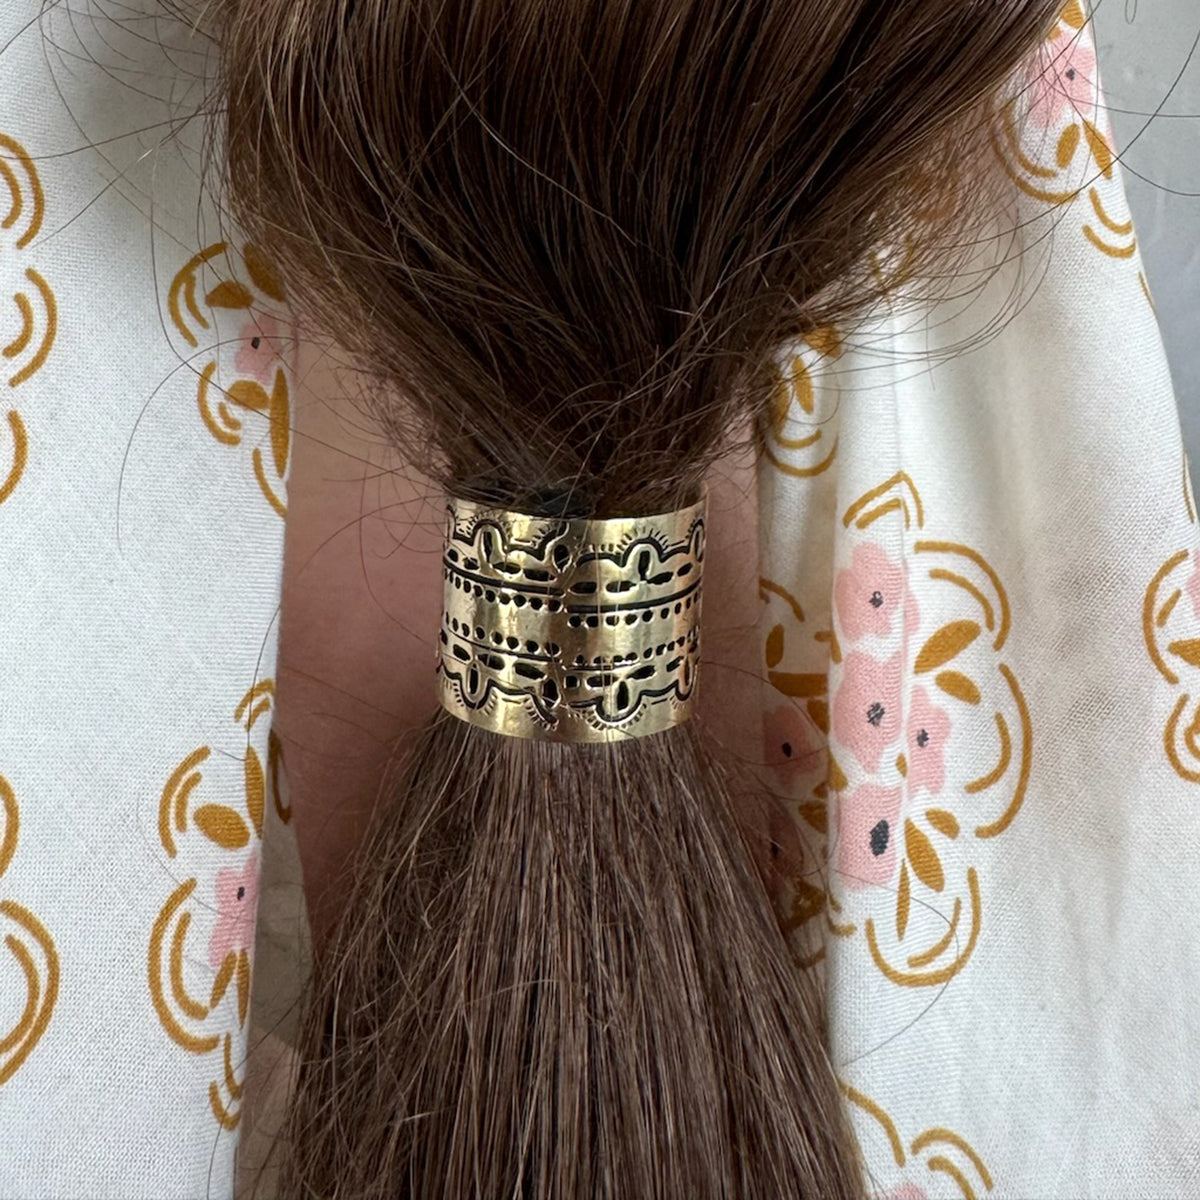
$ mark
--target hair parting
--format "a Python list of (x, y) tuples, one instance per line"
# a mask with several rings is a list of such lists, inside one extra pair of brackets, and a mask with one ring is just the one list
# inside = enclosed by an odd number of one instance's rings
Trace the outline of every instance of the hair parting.
[[(452, 496), (537, 515), (637, 518), (690, 504), (738, 426), (767, 412), (762, 373), (787, 339), (861, 313), (888, 291), (877, 255), (904, 246), (907, 274), (939, 276), (989, 190), (982, 120), (1010, 74), (1052, 25), (1060, 0), (253, 0), (217, 3), (227, 107), (226, 167), (236, 216), (280, 266), (303, 313), (330, 332), (376, 386), (376, 418), (399, 439), (414, 413), (423, 435), (401, 445)], [(867, 1185), (827, 1052), (818, 983), (793, 964), (731, 801), (735, 783), (696, 722), (613, 745), (568, 745), (502, 737), (439, 714), (396, 762), (337, 931), (318, 956), (283, 1147), (286, 1197), (577, 1200), (863, 1198)]]

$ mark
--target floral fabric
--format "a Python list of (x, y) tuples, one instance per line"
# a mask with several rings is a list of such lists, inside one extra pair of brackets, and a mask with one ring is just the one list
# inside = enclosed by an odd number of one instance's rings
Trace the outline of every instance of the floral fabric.
[(200, 184), (205, 89), (209, 48), (151, 3), (46, 5), (0, 0), (0, 364), (0, 1008), (0, 1195), (6, 1200), (189, 1200), (230, 1195), (246, 1090), (246, 1054), (261, 863), (288, 830), (280, 748), (271, 732), (277, 608), (290, 450), (291, 344), (282, 291), (268, 261), (219, 222)]
[(791, 819), (773, 885), (801, 969), (822, 973), (828, 991), (832, 1055), (878, 1197), (1182, 1198), (1200, 1194), (1200, 937), (1200, 880), (1191, 850), (1200, 832), (1200, 537), (1171, 385), (1100, 96), (1090, 28), (1076, 2), (1067, 4), (1025, 87), (983, 135), (1010, 182), (1021, 253), (998, 267), (983, 293), (934, 305), (908, 302), (902, 277), (890, 307), (860, 329), (821, 329), (780, 354), (775, 423), (765, 436), (760, 477), (765, 751)]

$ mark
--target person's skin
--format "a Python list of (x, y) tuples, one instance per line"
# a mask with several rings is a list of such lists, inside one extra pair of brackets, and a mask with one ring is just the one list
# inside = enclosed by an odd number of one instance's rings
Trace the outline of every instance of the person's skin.
[[(437, 708), (434, 668), (441, 604), (440, 558), (442, 511), (437, 490), (405, 466), (349, 398), (356, 390), (311, 351), (298, 372), (284, 567), (276, 729), (281, 739), (315, 944), (320, 945), (345, 891), (340, 878), (365, 830), (394, 741), (423, 724)], [(756, 508), (752, 466), (745, 454), (713, 471), (703, 610), (703, 662), (699, 714), (722, 742), (740, 758), (761, 762)]]

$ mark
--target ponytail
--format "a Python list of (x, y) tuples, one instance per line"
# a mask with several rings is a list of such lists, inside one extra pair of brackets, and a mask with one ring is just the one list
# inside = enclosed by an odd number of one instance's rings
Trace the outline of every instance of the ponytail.
[[(706, 473), (746, 416), (767, 413), (764, 367), (784, 340), (862, 311), (886, 290), (874, 253), (902, 244), (909, 277), (943, 268), (990, 176), (979, 127), (990, 99), (1055, 18), (1053, 0), (331, 0), (225, 0), (221, 18), (233, 206), (250, 233), (280, 264), (305, 313), (325, 325), (375, 383), (379, 416), (452, 498), (451, 528), (484, 571), (509, 561), (512, 514), (568, 547), (552, 575), (587, 541), (580, 529), (618, 518), (665, 555), (650, 518), (698, 504)], [(584, 723), (613, 737), (562, 739), (564, 666), (514, 683), (502, 629), (466, 619), (468, 649), (453, 657), (463, 615), (447, 612), (442, 672), (448, 703), (397, 765), (338, 928), (317, 958), (284, 1151), (284, 1196), (344, 1200), (658, 1200), (859, 1200), (867, 1188), (824, 1043), (819, 985), (793, 964), (730, 804), (732, 781), (687, 710), (692, 680), (677, 663), (665, 691), (617, 693), (610, 645)], [(528, 728), (496, 733), (499, 704), (515, 706)], [(479, 646), (499, 634), (494, 664)], [(529, 640), (555, 641), (546, 623)]]

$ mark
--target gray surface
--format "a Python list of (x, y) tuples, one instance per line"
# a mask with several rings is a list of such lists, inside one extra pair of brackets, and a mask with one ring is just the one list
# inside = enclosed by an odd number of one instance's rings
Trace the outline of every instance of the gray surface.
[[(1200, 53), (1193, 50), (1200, 28), (1200, 4), (1195, 0), (1094, 0), (1094, 14), (1102, 79), (1126, 173), (1128, 192), (1172, 370), (1193, 471), (1200, 471)], [(1192, 195), (1173, 195), (1167, 189)]]

